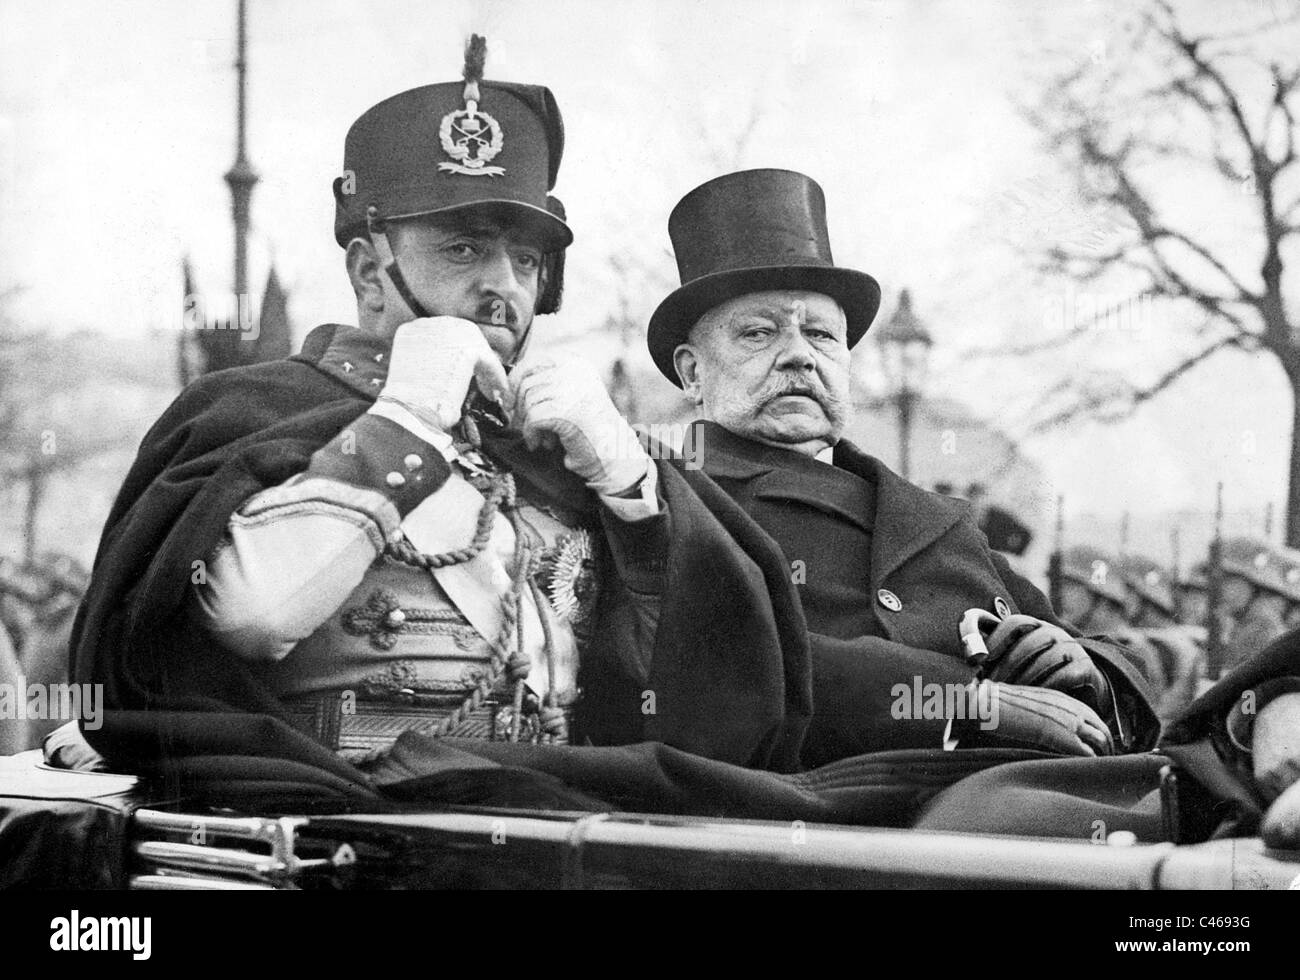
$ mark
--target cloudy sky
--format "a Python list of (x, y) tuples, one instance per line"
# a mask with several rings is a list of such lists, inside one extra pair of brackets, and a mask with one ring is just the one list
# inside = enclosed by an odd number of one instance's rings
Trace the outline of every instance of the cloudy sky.
[[(904, 286), (937, 337), (933, 385), (1016, 432), (1021, 407), (1055, 378), (1040, 365), (968, 353), (1040, 336), (1070, 284), (1036, 282), (1020, 249), (1089, 230), (1065, 202), (1070, 190), (1019, 114), (1054, 69), (1110, 57), (1132, 5), (1095, 0), (1066, 4), (981, 0), (852, 3), (845, 0), (547, 0), (483, 2), (256, 0), (250, 4), (250, 157), (263, 177), (255, 192), (252, 267), (259, 279), (272, 259), (292, 292), (291, 311), (299, 328), (355, 315), (339, 252), (332, 240), (330, 182), (340, 168), (346, 127), (369, 105), (400, 90), (458, 76), (464, 37), (473, 30), (489, 37), (489, 77), (544, 83), (556, 93), (569, 136), (558, 189), (576, 232), (564, 312), (545, 327), (552, 337), (576, 336), (599, 324), (621, 303), (643, 324), (673, 273), (666, 216), (685, 191), (726, 169), (769, 165), (807, 172), (825, 187), (837, 262), (873, 273), (885, 289), (887, 314)], [(229, 288), (230, 248), (229, 193), (221, 177), (233, 158), (234, 0), (0, 1), (0, 285), (23, 287), (14, 310), (29, 327), (94, 327), (116, 337), (146, 336), (160, 297), (177, 295), (180, 256), (191, 254), (205, 290)], [(1130, 422), (1107, 426), (1084, 424), (1031, 439), (1024, 447), (1046, 472), (1045, 496), (1066, 492), (1071, 510), (1112, 513), (1210, 507), (1215, 480), (1226, 479), (1233, 508), (1282, 504), (1291, 399), (1280, 371), (1266, 360), (1228, 354), (1195, 372)], [(1099, 336), (1084, 356), (1146, 376), (1177, 355), (1178, 322), (1155, 329)], [(1280, 15), (1293, 0), (1180, 3), (1189, 25), (1210, 28)], [(645, 271), (618, 275), (611, 255)]]

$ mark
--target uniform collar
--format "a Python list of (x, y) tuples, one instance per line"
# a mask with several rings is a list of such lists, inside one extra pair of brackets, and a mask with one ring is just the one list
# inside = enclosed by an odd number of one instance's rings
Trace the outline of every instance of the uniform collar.
[[(374, 399), (385, 384), (392, 342), (372, 332), (347, 325), (325, 324), (314, 329), (305, 339), (299, 359), (306, 361), (368, 399)], [(511, 472), (530, 492), (532, 498), (574, 511), (585, 512), (594, 510), (594, 501), (582, 480), (563, 467), (563, 456), (553, 451), (529, 451), (516, 433), (485, 430), (482, 434), (484, 451), (496, 462)]]
[(372, 332), (351, 326), (335, 324), (325, 324), (312, 331), (305, 340), (300, 357), (312, 363), (320, 370), (367, 398), (374, 399), (385, 384), (392, 341)]

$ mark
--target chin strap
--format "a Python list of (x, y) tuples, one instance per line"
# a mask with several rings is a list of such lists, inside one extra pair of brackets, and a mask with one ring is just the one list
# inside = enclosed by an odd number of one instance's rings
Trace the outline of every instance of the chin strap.
[[(379, 256), (384, 269), (398, 293), (416, 318), (423, 318), (432, 316), (425, 306), (415, 297), (403, 275), (387, 234), (385, 221), (379, 217), (376, 206), (370, 205), (367, 210), (367, 230)], [(521, 337), (511, 360), (503, 365), (507, 373), (523, 355), (530, 337), (533, 324), (531, 321)]]
[(401, 271), (386, 232), (386, 223), (378, 215), (376, 206), (370, 205), (367, 210), (367, 230), (387, 273), (399, 294), (416, 318), (423, 318), (431, 315), (410, 289)]

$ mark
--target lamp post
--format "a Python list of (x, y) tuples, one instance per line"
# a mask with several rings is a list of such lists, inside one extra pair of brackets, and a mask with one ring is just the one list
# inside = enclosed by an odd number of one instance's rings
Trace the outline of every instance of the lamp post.
[(237, 53), (235, 63), (237, 82), (236, 160), (224, 178), (230, 188), (232, 196), (232, 212), (235, 228), (234, 285), (238, 312), (242, 312), (240, 304), (248, 305), (247, 258), (252, 191), (259, 178), (247, 157), (246, 150), (247, 55), (246, 50), (246, 0), (239, 0), (237, 7)]
[(927, 374), (930, 350), (933, 345), (931, 334), (912, 309), (910, 291), (903, 289), (894, 315), (876, 332), (875, 339), (881, 351), (883, 368), (889, 387), (889, 398), (896, 403), (899, 422), (899, 446), (900, 472), (904, 479), (911, 479), (910, 439), (914, 408), (921, 395)]

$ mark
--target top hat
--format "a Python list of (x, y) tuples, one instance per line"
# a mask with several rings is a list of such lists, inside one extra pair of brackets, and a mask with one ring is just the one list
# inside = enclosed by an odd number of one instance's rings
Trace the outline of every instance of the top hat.
[(546, 87), (482, 80), (486, 43), (476, 36), (467, 48), (464, 81), (423, 86), (395, 95), (370, 108), (354, 122), (345, 139), (344, 175), (334, 181), (336, 239), (342, 247), (367, 228), (367, 219), (383, 221), (454, 213), (474, 209), (498, 214), (510, 223), (534, 231), (548, 252), (566, 248), (573, 238), (558, 201), (548, 195), (556, 180), (564, 144), (563, 121), (552, 93)]
[(869, 274), (834, 266), (827, 232), (824, 193), (818, 184), (806, 175), (786, 170), (764, 169), (737, 172), (713, 179), (685, 195), (669, 216), (669, 230), (682, 284), (661, 303), (649, 321), (647, 341), (654, 363), (669, 380), (680, 386), (672, 356), (702, 314), (728, 300), (744, 294), (770, 290), (805, 290), (824, 294), (835, 300), (846, 312), (848, 345), (852, 347), (868, 329), (880, 305), (880, 287)]

